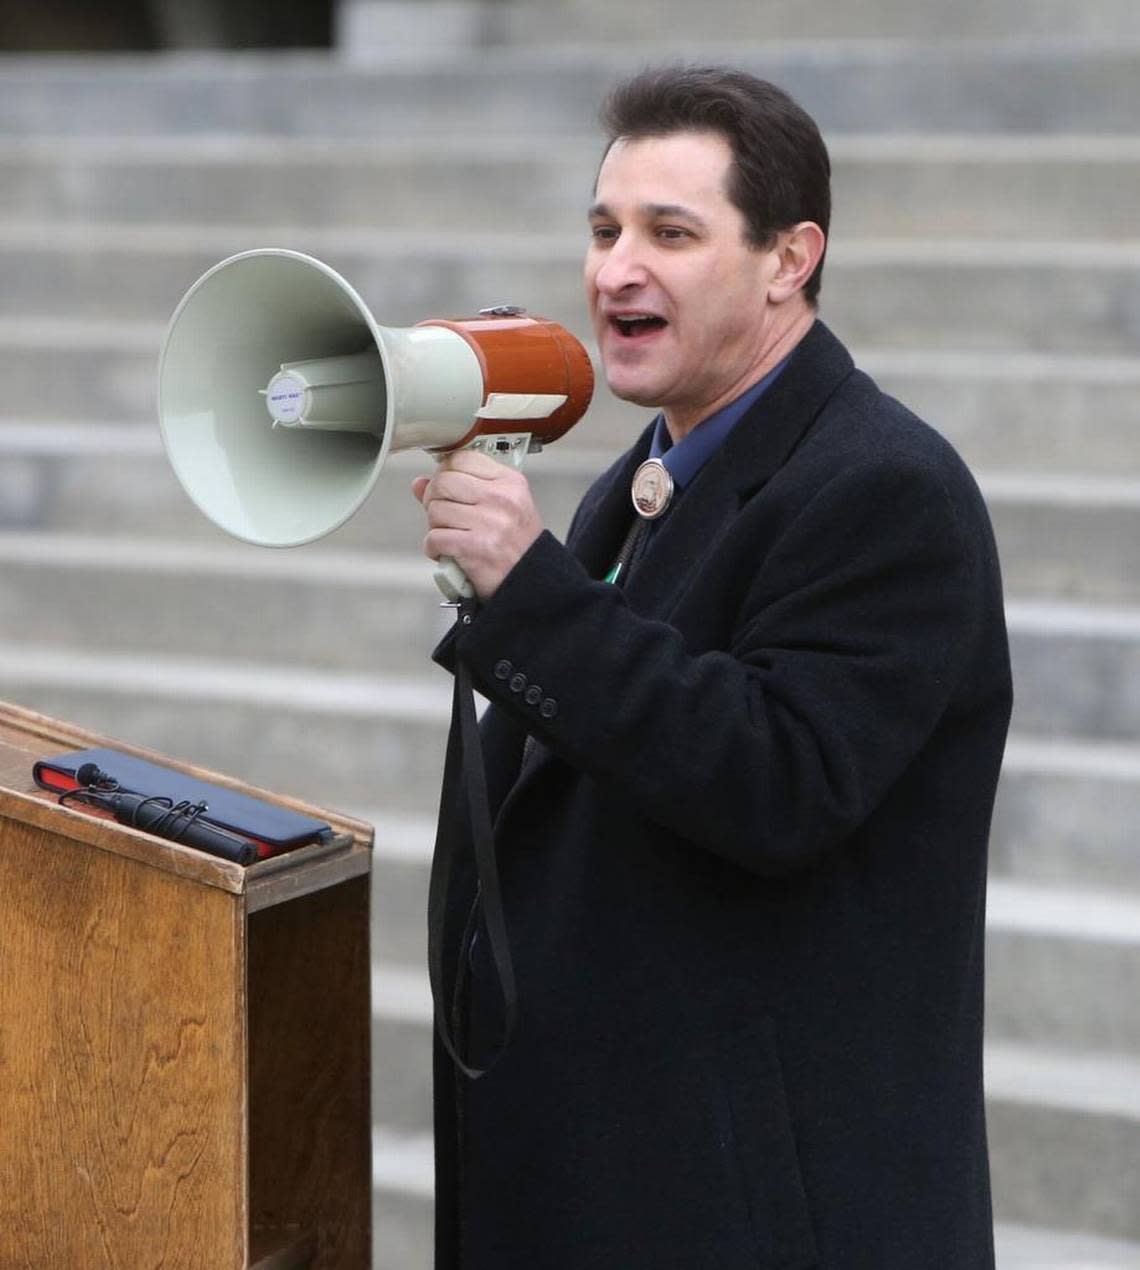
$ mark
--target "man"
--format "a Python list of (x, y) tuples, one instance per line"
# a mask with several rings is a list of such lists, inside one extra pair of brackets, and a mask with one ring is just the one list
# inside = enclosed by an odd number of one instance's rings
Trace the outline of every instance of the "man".
[[(436, 650), (444, 664), (463, 663), (491, 703), (483, 726), (497, 859), (522, 1011), (510, 1044), (484, 1078), (469, 1082), (437, 1046), (437, 1267), (483, 1270), (722, 1270), (816, 1266), (834, 1270), (982, 1270), (993, 1265), (981, 1050), (986, 836), (1012, 698), (998, 566), (988, 519), (974, 482), (948, 444), (860, 373), (815, 313), (829, 218), (828, 156), (813, 122), (779, 89), (732, 70), (670, 69), (646, 72), (615, 91), (606, 116), (611, 141), (598, 174), (584, 275), (606, 379), (619, 397), (660, 409), (660, 417), (587, 493), (563, 547), (542, 526), (522, 475), (471, 453), (458, 453), (413, 487), (428, 513), (427, 555), (452, 555), (470, 576), (483, 605)], [(450, 888), (446, 940), (468, 1063), (493, 1058), (504, 1003), (469, 867)], [(652, 452), (674, 487), (666, 506), (647, 522), (631, 503), (631, 483)]]

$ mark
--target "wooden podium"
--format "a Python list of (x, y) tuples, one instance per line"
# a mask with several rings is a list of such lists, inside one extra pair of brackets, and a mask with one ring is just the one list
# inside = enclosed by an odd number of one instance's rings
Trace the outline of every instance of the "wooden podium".
[(152, 759), (236, 789), (247, 786), (10, 706), (0, 705), (0, 1266), (32, 1270), (231, 1270), (366, 1270), (371, 1261), (369, 912), (370, 826), (286, 799), (249, 791), (328, 820), (338, 837), (245, 868), (59, 804), (32, 782), (35, 759), (100, 744)]

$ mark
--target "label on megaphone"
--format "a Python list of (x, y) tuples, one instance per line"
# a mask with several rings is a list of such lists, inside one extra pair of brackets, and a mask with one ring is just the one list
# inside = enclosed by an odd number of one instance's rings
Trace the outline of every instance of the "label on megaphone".
[(294, 425), (299, 421), (302, 415), (305, 403), (305, 385), (294, 375), (282, 370), (271, 380), (265, 392), (267, 406), (274, 424)]
[(477, 413), (477, 417), (504, 421), (547, 418), (568, 401), (566, 394), (527, 394), (489, 393), (485, 403)]

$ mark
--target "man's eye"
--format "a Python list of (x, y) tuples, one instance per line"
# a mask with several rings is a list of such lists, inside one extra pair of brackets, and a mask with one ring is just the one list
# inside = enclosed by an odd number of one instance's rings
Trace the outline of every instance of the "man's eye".
[(597, 242), (607, 243), (615, 240), (618, 236), (618, 230), (612, 226), (599, 225), (592, 227), (591, 232), (592, 238)]
[(689, 237), (688, 231), (679, 227), (663, 226), (658, 228), (657, 232), (657, 236), (662, 239), (669, 241), (677, 241)]

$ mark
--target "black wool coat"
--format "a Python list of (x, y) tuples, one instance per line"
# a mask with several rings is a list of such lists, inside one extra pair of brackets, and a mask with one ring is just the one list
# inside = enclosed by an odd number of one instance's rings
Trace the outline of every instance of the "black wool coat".
[[(518, 1028), (501, 1062), (471, 1083), (436, 1046), (437, 1270), (992, 1270), (992, 1226), (982, 1084), (983, 956), (987, 832), (1012, 699), (998, 562), (986, 510), (971, 476), (949, 445), (855, 368), (841, 343), (818, 321), (781, 374), (670, 510), (623, 591), (602, 582), (630, 523), (629, 476), (648, 451), (649, 432), (588, 491), (564, 547), (544, 532), (468, 626), (456, 628), (435, 653), (443, 665), (461, 657), (492, 705), (482, 722), (503, 895), (522, 1008)], [(467, 967), (464, 1000), (471, 1058), (493, 1049), (502, 1007), (484, 936), (459, 947), (475, 891), (470, 867), (462, 866), (447, 897), (447, 965)]]

